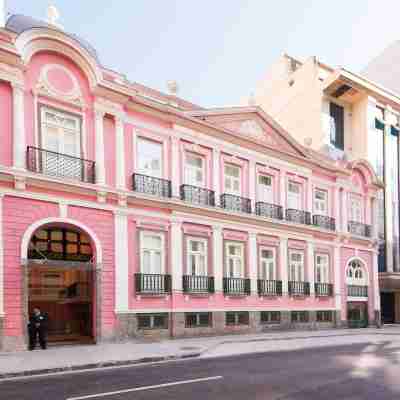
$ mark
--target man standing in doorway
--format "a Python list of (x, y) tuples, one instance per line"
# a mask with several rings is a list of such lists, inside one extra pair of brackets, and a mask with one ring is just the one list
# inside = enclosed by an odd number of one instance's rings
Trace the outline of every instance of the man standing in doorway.
[(31, 315), (28, 323), (29, 339), (29, 350), (34, 350), (35, 346), (36, 346), (37, 338), (39, 338), (39, 342), (42, 349), (46, 349), (47, 345), (47, 325), (48, 319), (46, 314), (42, 313), (38, 307), (35, 307)]

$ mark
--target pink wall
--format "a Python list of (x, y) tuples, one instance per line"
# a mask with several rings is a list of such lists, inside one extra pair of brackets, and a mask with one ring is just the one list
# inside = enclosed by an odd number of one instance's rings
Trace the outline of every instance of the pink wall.
[(0, 82), (0, 111), (1, 131), (2, 143), (0, 147), (0, 163), (7, 166), (11, 166), (13, 162), (13, 144), (12, 135), (13, 125), (12, 121), (13, 113), (13, 108), (12, 89), (10, 85), (4, 82)]

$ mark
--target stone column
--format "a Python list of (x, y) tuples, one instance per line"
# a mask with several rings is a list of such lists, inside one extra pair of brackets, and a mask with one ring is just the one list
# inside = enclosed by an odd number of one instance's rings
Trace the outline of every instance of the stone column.
[(222, 228), (219, 226), (213, 226), (213, 243), (212, 247), (213, 255), (213, 265), (214, 285), (216, 293), (223, 293), (223, 272), (224, 268), (223, 251), (223, 243)]
[(171, 256), (171, 264), (172, 286), (172, 292), (182, 292), (183, 288), (182, 276), (183, 274), (183, 240), (182, 225), (180, 221), (172, 221), (171, 224), (170, 242)]
[(254, 232), (249, 232), (249, 239), (248, 243), (249, 249), (249, 267), (248, 269), (249, 273), (248, 277), (250, 280), (250, 288), (252, 296), (257, 294), (258, 265), (257, 248), (257, 234)]
[(221, 157), (220, 150), (215, 148), (213, 150), (213, 188), (215, 195), (215, 205), (218, 206), (220, 205), (221, 186), (221, 182), (220, 175), (221, 177), (220, 164)]
[(95, 150), (96, 172), (96, 183), (100, 185), (106, 185), (105, 176), (105, 170), (104, 147), (104, 120), (105, 112), (102, 110), (95, 110)]
[(124, 127), (124, 123), (123, 116), (118, 115), (115, 117), (116, 149), (116, 185), (118, 189), (122, 190), (126, 190), (125, 157), (125, 142)]
[(340, 247), (337, 245), (335, 245), (333, 255), (333, 280), (335, 301), (336, 317), (336, 324), (340, 326), (341, 316), (342, 301), (345, 301), (344, 297), (344, 293), (342, 293), (342, 278), (345, 278), (340, 259)]
[(257, 180), (256, 173), (256, 165), (255, 161), (251, 160), (249, 162), (249, 197), (251, 201), (251, 205), (253, 212), (255, 209), (255, 204), (257, 200), (256, 197), (256, 178)]
[(315, 293), (315, 289), (314, 285), (315, 281), (315, 276), (314, 255), (314, 243), (310, 242), (307, 242), (307, 253), (308, 273), (308, 279), (310, 286), (310, 294), (312, 297)]
[(286, 238), (280, 238), (279, 249), (279, 257), (280, 271), (280, 275), (282, 282), (282, 291), (283, 295), (287, 295), (288, 293), (288, 239)]
[(13, 167), (20, 169), (26, 169), (26, 147), (25, 126), (24, 119), (25, 115), (24, 110), (24, 89), (22, 84), (18, 83), (12, 83), (13, 95)]
[(172, 136), (171, 141), (171, 163), (172, 163), (171, 167), (172, 173), (171, 177), (172, 193), (172, 197), (180, 197), (180, 158), (179, 139)]

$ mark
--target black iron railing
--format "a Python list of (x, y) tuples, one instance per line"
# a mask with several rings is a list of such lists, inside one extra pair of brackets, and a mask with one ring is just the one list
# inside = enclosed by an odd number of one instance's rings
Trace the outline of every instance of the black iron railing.
[(250, 295), (250, 279), (242, 278), (229, 278), (225, 277), (224, 279), (223, 277), (223, 289), (225, 294), (240, 295)]
[(240, 212), (245, 213), (251, 213), (251, 200), (243, 197), (225, 193), (220, 196), (221, 207), (230, 211)]
[(347, 296), (352, 297), (368, 297), (368, 286), (351, 285), (347, 285)]
[(95, 183), (95, 162), (93, 161), (55, 152), (32, 146), (27, 146), (27, 169), (33, 172), (55, 177), (64, 178), (68, 178), (78, 180), (89, 183)]
[(324, 283), (316, 282), (314, 286), (315, 286), (315, 295), (323, 297), (324, 296), (333, 296), (333, 284), (328, 283)]
[(171, 181), (168, 180), (135, 173), (133, 176), (133, 189), (134, 191), (153, 195), (159, 197), (171, 197)]
[(283, 211), (282, 206), (263, 202), (257, 202), (255, 206), (255, 213), (260, 216), (276, 219), (282, 220), (283, 218)]
[(336, 227), (334, 218), (322, 215), (313, 215), (313, 225), (323, 228), (328, 230), (335, 231)]
[(201, 205), (210, 206), (215, 206), (215, 198), (214, 191), (190, 185), (185, 184), (180, 186), (180, 195), (182, 200), (192, 203)]
[(286, 209), (286, 220), (288, 221), (306, 225), (310, 225), (311, 223), (311, 216), (310, 212), (294, 209)]
[(309, 282), (293, 281), (289, 281), (288, 284), (288, 290), (290, 295), (295, 296), (309, 296), (310, 294), (310, 286)]
[(371, 237), (372, 229), (370, 225), (365, 224), (358, 222), (353, 221), (349, 221), (348, 224), (348, 229), (349, 233), (360, 236), (367, 237)]
[(257, 283), (258, 287), (258, 294), (261, 296), (281, 296), (282, 294), (282, 281), (278, 280), (267, 280), (259, 279)]
[(135, 273), (135, 289), (136, 293), (161, 294), (167, 293), (171, 292), (171, 275), (161, 274), (153, 274)]
[(214, 293), (214, 277), (205, 276), (185, 275), (183, 277), (183, 291), (189, 293)]

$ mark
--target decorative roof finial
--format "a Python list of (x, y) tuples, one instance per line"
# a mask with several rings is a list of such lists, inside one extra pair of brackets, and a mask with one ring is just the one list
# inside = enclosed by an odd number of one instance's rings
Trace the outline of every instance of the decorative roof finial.
[(251, 93), (248, 99), (248, 105), (252, 107), (256, 106), (256, 100), (254, 94), (255, 93)]
[(173, 80), (169, 80), (168, 82), (167, 80), (167, 86), (168, 90), (171, 95), (176, 96), (178, 92), (179, 88), (177, 81)]
[(58, 10), (55, 5), (52, 4), (48, 6), (47, 11), (47, 21), (49, 24), (57, 27), (63, 29), (63, 27), (56, 21), (60, 18), (60, 14)]
[(4, 28), (6, 23), (6, 11), (5, 0), (0, 0), (0, 28)]

